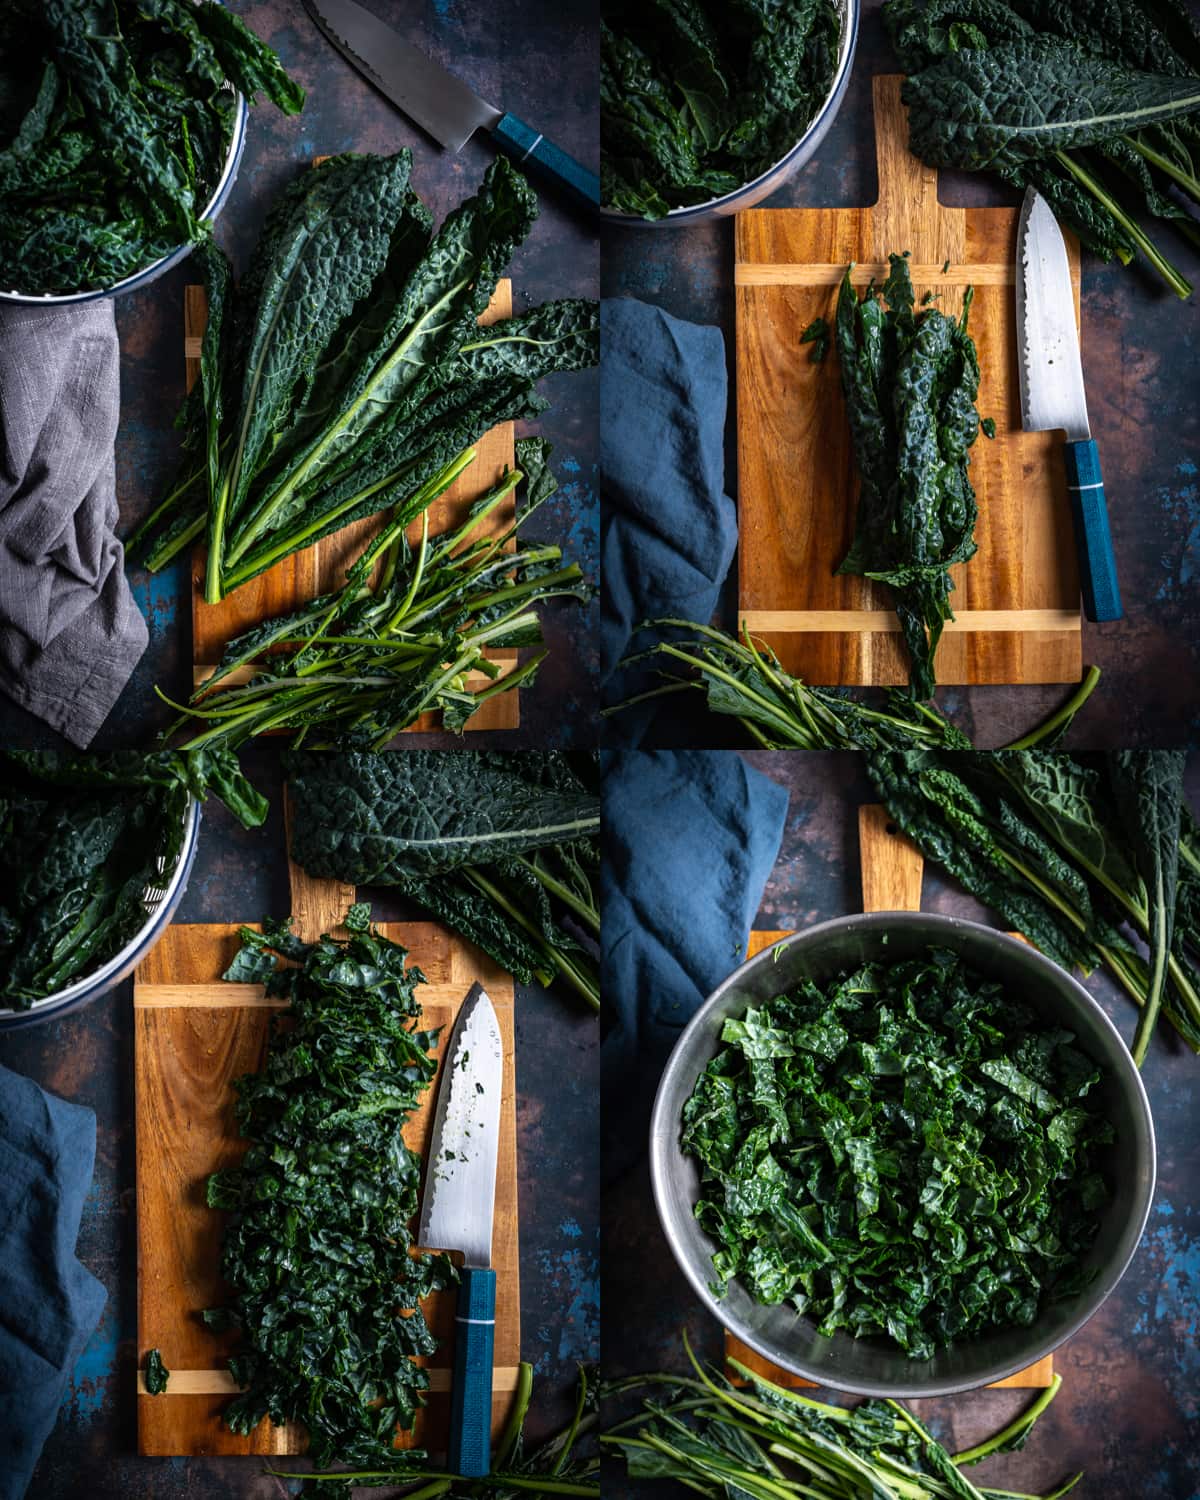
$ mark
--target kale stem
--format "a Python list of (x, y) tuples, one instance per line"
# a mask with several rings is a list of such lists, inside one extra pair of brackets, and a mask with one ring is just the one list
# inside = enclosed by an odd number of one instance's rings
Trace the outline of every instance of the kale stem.
[(494, 1466), (502, 1468), (510, 1459), (522, 1431), (531, 1397), (533, 1369), (530, 1363), (522, 1361), (519, 1365), (518, 1382), (509, 1418), (497, 1444), (493, 1460)]
[(179, 500), (183, 498), (203, 475), (203, 469), (197, 469), (165, 496), (159, 504), (142, 522), (124, 543), (126, 551), (129, 555), (135, 554), (148, 534), (154, 529), (162, 517), (175, 508)]
[(524, 913), (512, 904), (505, 893), (488, 879), (478, 867), (468, 866), (462, 869), (463, 876), (480, 890), (524, 930), (551, 965), (576, 990), (592, 1009), (599, 1010), (600, 1002), (598, 987), (572, 965), (565, 955), (549, 946), (544, 937)]
[(1021, 751), (1031, 749), (1042, 743), (1073, 718), (1091, 695), (1100, 680), (1101, 673), (1098, 667), (1090, 665), (1078, 687), (1063, 705), (1039, 725), (1020, 738), (1002, 747), (1003, 750)]
[(205, 578), (205, 601), (210, 604), (217, 604), (223, 596), (222, 583), (222, 570), (225, 526), (232, 474), (227, 472), (222, 479), (211, 511), (208, 542), (209, 546)]
[(171, 539), (160, 542), (144, 559), (144, 565), (148, 571), (154, 572), (158, 571), (174, 558), (184, 547), (198, 538), (204, 531), (207, 519), (206, 513), (200, 513), (190, 525)]
[(1193, 289), (1190, 283), (1170, 264), (1144, 232), (1117, 203), (1096, 178), (1063, 151), (1054, 151), (1053, 156), (1079, 183), (1096, 197), (1133, 241), (1181, 300), (1190, 296)]
[(1054, 1399), (1062, 1385), (1062, 1375), (1055, 1372), (1051, 1383), (1033, 1402), (1029, 1407), (999, 1432), (971, 1448), (952, 1455), (952, 1461), (957, 1465), (969, 1465), (979, 1462), (989, 1454), (1012, 1443), (1028, 1432)]
[(1194, 199), (1200, 202), (1200, 179), (1176, 165), (1168, 158), (1149, 146), (1137, 136), (1127, 136), (1126, 140), (1145, 160), (1171, 178)]

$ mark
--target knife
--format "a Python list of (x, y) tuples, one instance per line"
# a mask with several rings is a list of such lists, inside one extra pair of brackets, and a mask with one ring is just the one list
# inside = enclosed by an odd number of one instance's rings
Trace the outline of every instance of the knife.
[(1090, 437), (1073, 292), (1063, 235), (1046, 201), (1031, 186), (1025, 194), (1018, 225), (1016, 281), (1020, 400), (1023, 428), (1032, 431), (1063, 429), (1066, 435), (1065, 460), (1086, 618), (1099, 622), (1121, 619), (1122, 609), (1097, 445)]
[(499, 1139), (504, 1048), (493, 1003), (477, 982), (467, 995), (454, 1026), (445, 1055), (432, 1132), (418, 1237), (421, 1247), (464, 1252), (456, 1316), (448, 1460), (449, 1470), (470, 1478), (489, 1474), (496, 1275), (490, 1264)]
[(324, 34), (367, 80), (444, 147), (456, 153), (480, 126), (492, 132), (494, 140), (524, 169), (534, 172), (567, 192), (579, 204), (590, 209), (599, 207), (599, 178), (519, 118), (484, 101), (454, 75), (411, 44), (355, 0), (304, 0), (306, 9)]

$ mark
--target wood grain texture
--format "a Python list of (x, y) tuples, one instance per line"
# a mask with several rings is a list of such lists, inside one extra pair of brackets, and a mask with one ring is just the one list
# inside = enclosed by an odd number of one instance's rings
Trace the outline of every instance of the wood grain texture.
[[(1029, 629), (1011, 628), (1002, 618), (985, 630), (947, 628), (937, 655), (937, 679), (945, 684), (1077, 681), (1083, 665), (1078, 580), (1059, 433), (1024, 433), (1020, 423), (1014, 283), (1017, 210), (948, 208), (937, 201), (937, 175), (910, 154), (898, 77), (876, 77), (874, 93), (880, 200), (872, 208), (752, 210), (736, 216), (735, 261), (739, 474), (739, 610), (751, 616), (771, 611), (773, 627), (755, 627), (791, 672), (817, 684), (888, 685), (907, 682), (908, 664), (899, 633), (848, 621), (848, 628), (796, 629), (787, 614), (891, 611), (888, 588), (861, 578), (833, 575), (853, 536), (858, 485), (836, 357), (815, 365), (799, 334), (818, 315), (833, 321), (837, 285), (848, 262), (857, 263), (856, 282), (885, 269), (888, 253), (910, 250), (918, 298), (932, 288), (946, 312), (960, 312), (965, 286), (976, 287), (970, 319), (982, 370), (979, 409), (996, 420), (996, 441), (981, 438), (972, 450), (971, 478), (979, 499), (978, 552), (969, 564), (953, 567), (955, 612), (1053, 611)], [(1078, 316), (1079, 256), (1076, 240), (1066, 235)]]
[[(923, 865), (923, 857), (917, 846), (895, 827), (885, 806), (865, 805), (859, 807), (858, 826), (864, 912), (920, 910)], [(727, 1331), (725, 1335), (725, 1356), (735, 1358), (755, 1372), (789, 1389), (810, 1388), (815, 1385), (769, 1362)], [(1053, 1379), (1053, 1355), (1049, 1355), (994, 1386), (1028, 1389), (1049, 1387)], [(750, 933), (746, 955), (750, 958), (789, 934), (785, 931), (756, 930)]]
[[(210, 1172), (239, 1160), (244, 1150), (233, 1116), (234, 1080), (261, 1067), (276, 1002), (264, 1001), (261, 986), (223, 986), (219, 977), (238, 949), (238, 924), (172, 925), (136, 971), (134, 989), (139, 1368), (148, 1349), (158, 1347), (173, 1378), (163, 1396), (138, 1393), (138, 1452), (149, 1456), (303, 1452), (304, 1432), (263, 1422), (247, 1439), (230, 1434), (220, 1418), (230, 1388), (213, 1380), (237, 1342), (235, 1335), (215, 1336), (201, 1321), (198, 1313), (225, 1300), (219, 1265), (223, 1216), (205, 1206), (204, 1185)], [(513, 982), (491, 959), (435, 922), (385, 924), (381, 931), (404, 946), (430, 982), (419, 990), (424, 1025), (448, 1033), (472, 981), (482, 982), (495, 1004), (504, 1043), (504, 1073), (493, 1251), (497, 1280), (496, 1368), (509, 1373), (520, 1363), (520, 1331)], [(407, 1442), (444, 1449), (455, 1296), (437, 1293), (424, 1303), (427, 1320), (442, 1344), (432, 1362), (435, 1390)], [(310, 880), (292, 864), (293, 906), (306, 937), (335, 928), (354, 889)], [(424, 1156), (441, 1072), (441, 1051), (437, 1076), (405, 1131), (406, 1144)], [(513, 1383), (506, 1372), (496, 1381), (494, 1427), (507, 1417)]]
[[(339, 587), (364, 546), (382, 528), (382, 515), (358, 521), (284, 559), (213, 606), (203, 602), (206, 548), (199, 544), (192, 553), (191, 573), (194, 680), (198, 683), (208, 679), (227, 642), (259, 621), (297, 609), (313, 597)], [(475, 445), (476, 461), (428, 510), (431, 537), (462, 523), (471, 504), (489, 489), (515, 464), (515, 424), (505, 421), (484, 434)], [(187, 390), (199, 376), (199, 352), (207, 317), (207, 303), (202, 286), (185, 287), (184, 340)], [(512, 692), (487, 700), (467, 723), (467, 730), (507, 729), (519, 727), (519, 693)], [(507, 278), (500, 280), (479, 322), (484, 326), (512, 316), (512, 282)], [(513, 524), (516, 500), (510, 495), (479, 525), (479, 537), (499, 535)], [(440, 714), (427, 713), (411, 727), (414, 732), (440, 729)], [(505, 675), (518, 663), (515, 650), (493, 652)], [(409, 542), (419, 542), (421, 527), (419, 519), (408, 529)], [(486, 685), (484, 675), (472, 672), (467, 678), (472, 688)]]

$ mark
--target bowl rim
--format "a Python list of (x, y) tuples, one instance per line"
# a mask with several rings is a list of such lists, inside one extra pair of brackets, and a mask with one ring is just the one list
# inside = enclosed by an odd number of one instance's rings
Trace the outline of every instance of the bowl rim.
[[(0, 288), (0, 302), (35, 307), (60, 307), (106, 299), (133, 290), (178, 264), (194, 251), (195, 243), (190, 242), (181, 245), (108, 287), (87, 289), (66, 293), (30, 293)], [(222, 210), (234, 184), (245, 147), (249, 112), (247, 100), (240, 91), (233, 89), (236, 105), (236, 116), (222, 172), (200, 217), (202, 223), (212, 223)]]
[(147, 902), (152, 904), (152, 910), (144, 923), (123, 947), (100, 967), (81, 977), (65, 988), (32, 1003), (28, 1009), (20, 1010), (0, 1004), (0, 1031), (56, 1019), (89, 1003), (120, 983), (157, 942), (182, 898), (196, 854), (201, 816), (201, 803), (190, 793), (183, 817), (183, 839), (175, 865), (163, 888), (147, 887)]
[(708, 218), (725, 206), (763, 184), (787, 166), (822, 126), (830, 112), (840, 107), (842, 93), (853, 65), (861, 14), (862, 0), (844, 0), (845, 19), (837, 64), (828, 93), (818, 111), (809, 122), (802, 135), (783, 155), (755, 177), (727, 193), (696, 204), (679, 206), (658, 219), (652, 220), (601, 204), (601, 218), (612, 225), (635, 228), (684, 225), (697, 218)]
[[(1157, 1184), (1157, 1148), (1152, 1114), (1142, 1077), (1113, 1021), (1079, 980), (1031, 944), (987, 924), (965, 918), (910, 910), (843, 915), (787, 934), (739, 965), (713, 990), (680, 1033), (663, 1068), (655, 1096), (650, 1125), (649, 1162), (652, 1192), (660, 1226), (676, 1263), (704, 1307), (729, 1332), (769, 1362), (822, 1387), (860, 1396), (914, 1399), (955, 1395), (988, 1386), (1026, 1369), (1065, 1343), (1093, 1317), (1124, 1277), (1138, 1249), (1148, 1221)], [(907, 1387), (863, 1378), (840, 1379), (832, 1386), (826, 1370), (806, 1366), (802, 1359), (786, 1355), (727, 1311), (681, 1252), (682, 1233), (671, 1219), (667, 1205), (668, 1154), (678, 1140), (677, 1120), (668, 1118), (667, 1081), (686, 1039), (705, 1027), (712, 1012), (749, 971), (774, 963), (776, 952), (801, 937), (812, 942), (836, 930), (862, 928), (917, 927), (981, 933), (1044, 971), (1066, 979), (1075, 994), (1111, 1034), (1118, 1046), (1127, 1083), (1131, 1083), (1147, 1132), (1148, 1174), (1139, 1208), (1136, 1197), (1129, 1222), (1137, 1224), (1127, 1254), (1096, 1281), (1103, 1293), (1082, 1301), (1080, 1312), (1058, 1333), (1035, 1341), (1019, 1358), (999, 1361), (967, 1380), (941, 1380)]]

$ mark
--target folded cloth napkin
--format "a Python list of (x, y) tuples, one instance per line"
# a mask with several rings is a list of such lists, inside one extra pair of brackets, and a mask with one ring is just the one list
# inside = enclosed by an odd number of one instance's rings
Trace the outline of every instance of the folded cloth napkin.
[(22, 1500), (46, 1438), (55, 1424), (69, 1376), (98, 1323), (107, 1298), (103, 1285), (76, 1259), (75, 1248), (83, 1203), (92, 1182), (96, 1132), (94, 1112), (50, 1095), (28, 1079), (0, 1065), (0, 1500)]
[(85, 749), (111, 709), (147, 645), (147, 629), (123, 573), (123, 548), (113, 532), (117, 522), (114, 445), (119, 409), (119, 351), (111, 299), (76, 306), (44, 307), (10, 304), (0, 307), (0, 685), (13, 699)]
[(601, 1048), (605, 1097), (622, 1099), (621, 1109), (605, 1119), (605, 1178), (611, 1182), (645, 1152), (650, 1111), (662, 1067), (680, 1031), (709, 993), (745, 958), (748, 935), (780, 847), (788, 799), (787, 790), (754, 769), (733, 751), (607, 752), (603, 790), (602, 937), (606, 1005), (613, 1022)]
[[(724, 492), (724, 430), (727, 388), (724, 342), (720, 330), (681, 321), (660, 309), (632, 299), (608, 299), (601, 306), (602, 359), (600, 389), (602, 501), (601, 562), (603, 585), (601, 616), (601, 682), (605, 705), (617, 704), (661, 681), (646, 669), (617, 669), (638, 626), (650, 618), (671, 617), (708, 624), (737, 544), (735, 504)], [(652, 701), (609, 717), (605, 729), (606, 744), (633, 747), (642, 742), (661, 702)]]

